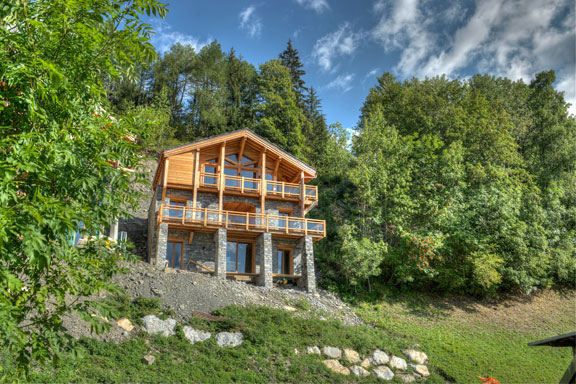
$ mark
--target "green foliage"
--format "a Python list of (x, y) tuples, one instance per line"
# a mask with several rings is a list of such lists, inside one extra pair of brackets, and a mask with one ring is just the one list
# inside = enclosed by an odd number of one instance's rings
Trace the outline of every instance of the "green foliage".
[(74, 230), (80, 229), (84, 234), (97, 235), (137, 200), (130, 188), (131, 183), (144, 179), (140, 172), (130, 173), (112, 164), (138, 169), (137, 147), (126, 138), (138, 134), (126, 120), (113, 118), (106, 110), (107, 105), (101, 79), (134, 76), (134, 63), (151, 59), (155, 52), (147, 42), (151, 28), (140, 20), (141, 15), (165, 15), (166, 7), (154, 0), (119, 1), (15, 1), (0, 7), (0, 174), (0, 292), (0, 349), (15, 356), (15, 369), (5, 372), (11, 379), (27, 371), (32, 361), (59, 360), (70, 341), (62, 327), (62, 315), (75, 310), (98, 331), (105, 327), (92, 314), (95, 310), (106, 316), (106, 308), (93, 302), (69, 299), (93, 294), (103, 289), (115, 290), (107, 280), (118, 270), (117, 263), (123, 257), (117, 245), (93, 237), (84, 248), (71, 248), (69, 237)]
[[(321, 258), (340, 252), (344, 259), (339, 265), (332, 265), (343, 278), (349, 279), (351, 273), (358, 272), (356, 283), (374, 281), (375, 272), (384, 280), (405, 288), (430, 287), (446, 291), (463, 291), (480, 295), (518, 288), (527, 292), (556, 283), (567, 283), (574, 274), (574, 238), (576, 203), (574, 183), (576, 132), (574, 117), (568, 117), (563, 96), (552, 88), (553, 73), (538, 74), (531, 85), (485, 76), (475, 76), (468, 81), (448, 80), (443, 77), (399, 83), (389, 74), (384, 74), (367, 97), (352, 148), (357, 161), (342, 178), (352, 183), (354, 192), (342, 197), (351, 207), (346, 211), (343, 229), (332, 245), (321, 249)], [(386, 257), (370, 256), (370, 248), (382, 241), (387, 245)], [(372, 266), (369, 273), (349, 267), (362, 264), (361, 260)], [(340, 203), (329, 202), (326, 212)]]
[(294, 92), (289, 70), (281, 64), (280, 60), (272, 60), (260, 66), (259, 89), (260, 102), (257, 107), (258, 123), (256, 127), (256, 132), (283, 148), (296, 157), (303, 158), (304, 152), (304, 142), (305, 138), (302, 133), (301, 124), (301, 112), (298, 106), (296, 96)]

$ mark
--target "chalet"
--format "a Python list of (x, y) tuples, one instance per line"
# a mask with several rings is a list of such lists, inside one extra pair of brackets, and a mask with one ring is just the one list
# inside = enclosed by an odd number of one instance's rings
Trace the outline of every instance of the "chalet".
[(309, 291), (315, 291), (313, 243), (325, 237), (325, 221), (305, 218), (308, 212), (318, 204), (318, 187), (306, 184), (317, 176), (316, 170), (248, 129), (242, 129), (172, 148), (162, 153), (153, 182), (154, 195), (150, 204), (148, 220), (148, 262), (155, 264), (167, 263), (168, 267), (211, 273), (220, 278), (249, 279), (270, 288), (277, 279), (292, 281)]

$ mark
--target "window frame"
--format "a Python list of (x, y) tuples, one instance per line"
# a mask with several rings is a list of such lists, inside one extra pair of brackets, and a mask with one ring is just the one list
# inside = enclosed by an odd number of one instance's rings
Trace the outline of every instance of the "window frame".
[[(184, 254), (184, 239), (177, 237), (171, 237), (169, 236), (167, 240), (166, 247), (166, 251), (168, 254), (168, 243), (180, 243), (181, 245), (181, 251), (179, 267), (178, 269), (182, 270), (183, 268)], [(169, 267), (175, 269), (172, 265), (174, 265), (175, 250), (176, 248), (173, 244), (172, 248), (171, 263), (169, 260)], [(166, 260), (168, 260), (167, 257)]]

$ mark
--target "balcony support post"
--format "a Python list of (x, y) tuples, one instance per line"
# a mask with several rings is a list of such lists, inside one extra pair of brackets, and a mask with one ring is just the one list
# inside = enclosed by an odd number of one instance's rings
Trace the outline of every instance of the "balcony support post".
[(167, 249), (168, 233), (168, 223), (160, 223), (158, 227), (157, 234), (156, 246), (155, 259), (152, 263), (158, 265), (159, 262), (163, 263), (166, 258)]
[(314, 254), (313, 245), (313, 241), (312, 236), (307, 235), (301, 238), (299, 242), (299, 246), (301, 253), (301, 262), (302, 278), (298, 282), (298, 286), (305, 289), (309, 292), (315, 292), (316, 288), (315, 279)]
[(220, 148), (220, 153), (219, 180), (219, 211), (223, 210), (223, 194), (225, 186), (224, 160), (225, 158), (225, 150), (226, 142), (223, 142)]
[(261, 154), (261, 163), (260, 194), (260, 200), (261, 208), (260, 212), (261, 214), (265, 214), (265, 209), (266, 189), (267, 191), (266, 184), (266, 151), (264, 150)]
[(216, 244), (215, 261), (215, 276), (221, 279), (226, 279), (226, 261), (227, 239), (227, 230), (223, 228), (219, 228), (215, 233), (215, 237), (214, 239)]
[(272, 256), (272, 238), (271, 233), (265, 232), (257, 238), (258, 259), (260, 268), (258, 279), (258, 285), (270, 288), (273, 286), (272, 271), (273, 266), (272, 265), (273, 261)]
[[(194, 210), (197, 208), (197, 193), (200, 182), (200, 167), (199, 163), (200, 159), (200, 149), (196, 149), (195, 151), (195, 155), (193, 175), (193, 193), (192, 206)], [(192, 219), (195, 219), (196, 217), (195, 213), (193, 213), (193, 215)]]
[(300, 187), (300, 208), (301, 218), (305, 218), (305, 195), (306, 197), (305, 190), (305, 184), (304, 173), (302, 170), (301, 174)]

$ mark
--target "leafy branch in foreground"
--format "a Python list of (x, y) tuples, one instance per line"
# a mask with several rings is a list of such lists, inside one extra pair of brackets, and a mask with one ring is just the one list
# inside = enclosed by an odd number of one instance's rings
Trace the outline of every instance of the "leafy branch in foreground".
[[(154, 49), (148, 42), (152, 29), (139, 19), (143, 14), (164, 16), (167, 8), (156, 0), (73, 0), (28, 1), (22, 0), (0, 4), (0, 348), (17, 357), (19, 371), (6, 374), (26, 374), (31, 363), (57, 359), (60, 353), (71, 345), (62, 324), (62, 316), (75, 310), (97, 330), (102, 327), (94, 313), (104, 309), (93, 303), (77, 298), (91, 295), (103, 289), (114, 289), (108, 279), (118, 270), (117, 263), (123, 256), (116, 244), (100, 240), (97, 235), (137, 200), (130, 188), (131, 183), (142, 181), (142, 174), (138, 170), (137, 146), (129, 139), (138, 134), (128, 121), (114, 118), (108, 114), (102, 79), (130, 75), (136, 63), (153, 59)], [(70, 236), (76, 229), (92, 237), (85, 247), (71, 247)]]

